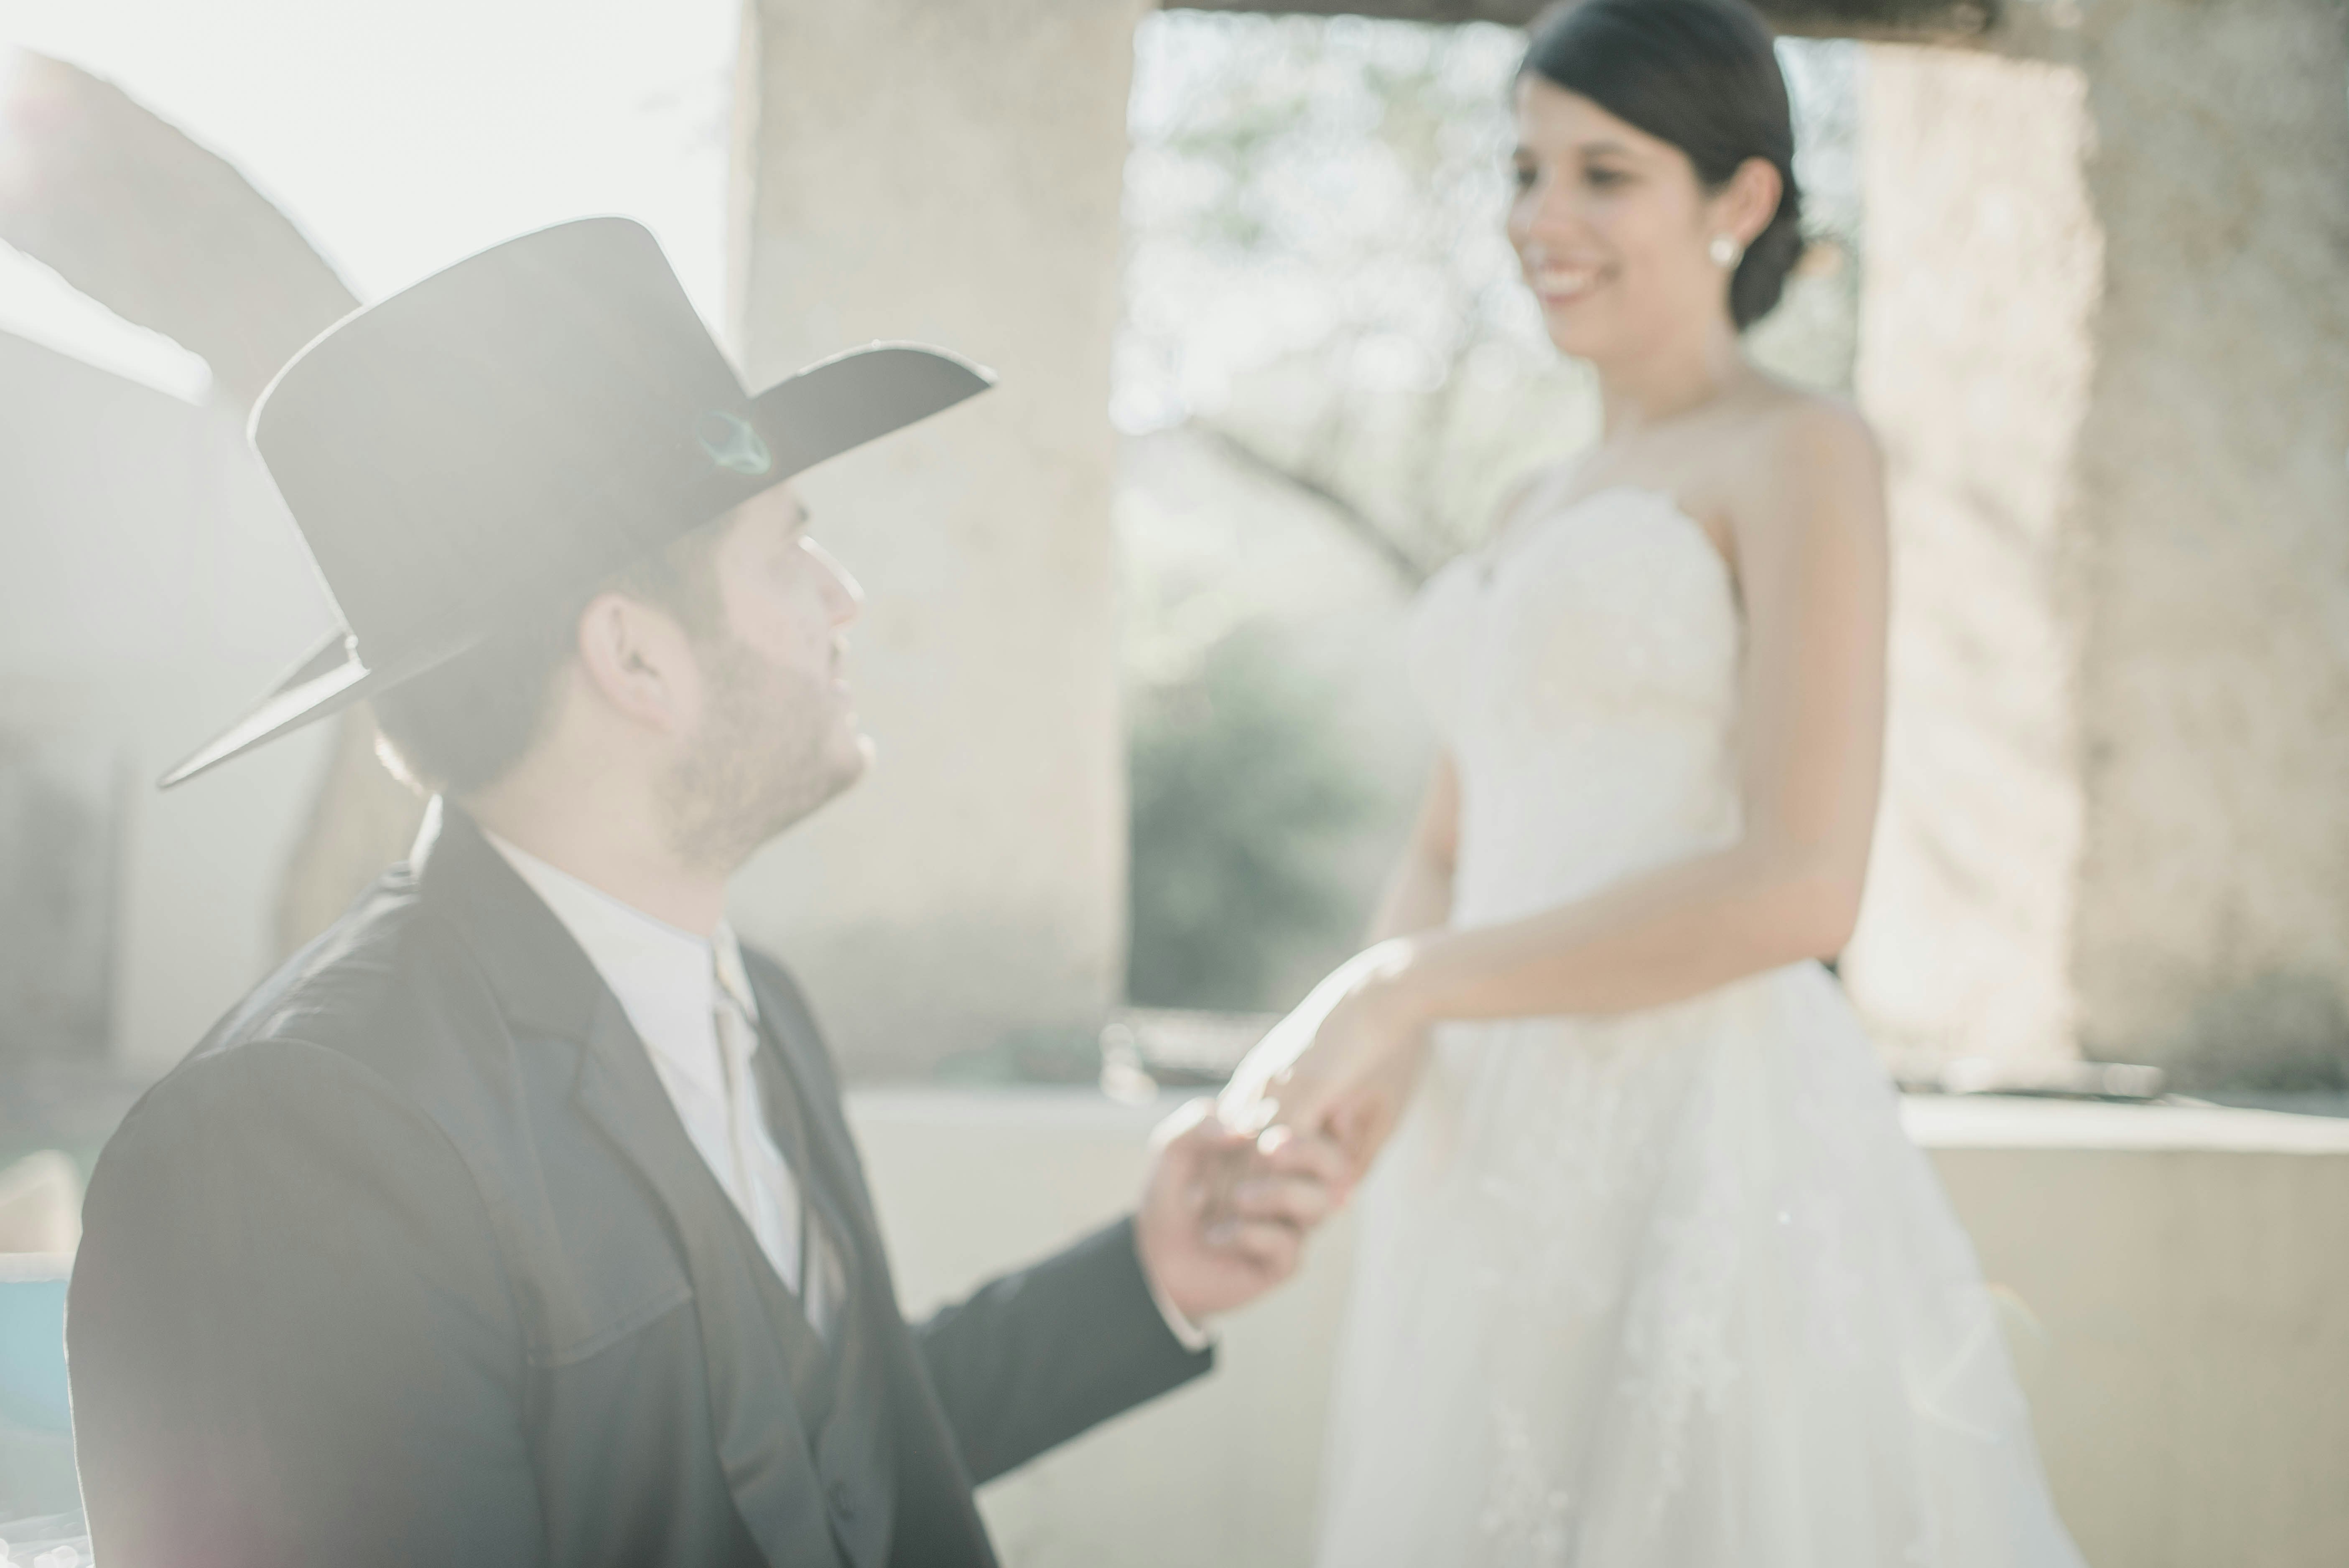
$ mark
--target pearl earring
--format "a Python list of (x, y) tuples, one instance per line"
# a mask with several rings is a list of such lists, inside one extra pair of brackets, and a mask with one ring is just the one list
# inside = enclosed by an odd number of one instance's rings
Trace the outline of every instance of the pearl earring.
[(1734, 269), (1742, 260), (1744, 249), (1731, 235), (1722, 234), (1714, 237), (1709, 246), (1708, 253), (1711, 259), (1716, 265), (1725, 270)]

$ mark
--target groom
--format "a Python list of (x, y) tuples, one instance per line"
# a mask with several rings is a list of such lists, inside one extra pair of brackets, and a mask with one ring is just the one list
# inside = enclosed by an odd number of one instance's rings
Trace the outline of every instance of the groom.
[(592, 219), (510, 242), (345, 321), (285, 367), (255, 412), (254, 438), (349, 625), (166, 785), (366, 696), (400, 770), (438, 796), (413, 857), (235, 1009), (126, 1119), (92, 1176), (67, 1318), (77, 1446), (95, 1555), (109, 1568), (364, 1568), (370, 1564), (986, 1565), (994, 1561), (970, 1489), (1209, 1367), (1202, 1321), (1252, 1299), (1294, 1269), (1301, 1236), (1343, 1197), (1344, 1161), (1310, 1139), (1256, 1148), (1195, 1113), (1163, 1128), (1137, 1213), (911, 1327), (904, 1321), (828, 1055), (790, 976), (736, 942), (722, 915), (725, 880), (754, 850), (854, 782), (868, 762), (838, 663), (858, 590), (807, 534), (790, 475), (983, 391), (989, 377), (947, 355), (894, 346), (839, 356), (749, 397), (640, 226)]

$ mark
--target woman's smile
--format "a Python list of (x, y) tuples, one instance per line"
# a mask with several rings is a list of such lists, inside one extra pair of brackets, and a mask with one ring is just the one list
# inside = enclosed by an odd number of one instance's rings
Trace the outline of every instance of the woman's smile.
[(1526, 268), (1528, 284), (1546, 308), (1558, 308), (1576, 303), (1596, 290), (1605, 281), (1606, 270), (1596, 264), (1556, 262), (1529, 263)]

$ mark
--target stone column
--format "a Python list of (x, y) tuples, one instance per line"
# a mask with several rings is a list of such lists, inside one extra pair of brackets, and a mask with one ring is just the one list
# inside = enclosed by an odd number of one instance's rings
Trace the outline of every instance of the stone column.
[(925, 426), (827, 466), (802, 480), (820, 538), (862, 579), (870, 602), (852, 637), (851, 671), (880, 761), (864, 784), (756, 861), (737, 884), (737, 920), (749, 936), (784, 955), (806, 983), (853, 1074), (922, 1073), (945, 1054), (1028, 1032), (1092, 1029), (1123, 985), (1126, 816), (1113, 619), (1112, 434), (1106, 413), (1119, 289), (1124, 129), (1139, 0), (748, 0), (738, 88), (731, 271), (736, 345), (755, 386), (812, 358), (878, 337), (946, 345), (999, 371), (999, 389)]
[(2195, 1078), (2224, 1060), (2276, 1074), (2349, 1048), (2349, 32), (2338, 0), (2069, 0), (2028, 9), (1988, 53), (1873, 47), (1866, 96), (1868, 255), (1858, 384), (1891, 455), (1898, 567), (1889, 802), (1868, 913), (1846, 969), (1856, 996), (1894, 1039), (1957, 1054), (2070, 1052), (2168, 1063)]

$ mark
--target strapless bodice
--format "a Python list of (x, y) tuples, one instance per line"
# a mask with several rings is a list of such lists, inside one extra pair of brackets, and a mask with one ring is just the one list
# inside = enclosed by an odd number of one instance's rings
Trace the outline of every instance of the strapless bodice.
[[(1439, 1026), (1410, 1101), (1355, 1203), (1354, 1292), (1339, 1352), (1318, 1563), (1324, 1568), (2082, 1568), (2047, 1496), (1992, 1297), (1930, 1165), (1901, 1131), (1891, 1084), (1832, 976), (1803, 961), (1640, 1009), (1457, 1021)], [(1575, 900), (1647, 869), (1718, 848), (1738, 833), (1742, 615), (1733, 574), (1703, 529), (1663, 495), (1621, 488), (1540, 514), (1431, 583), (1413, 617), (1413, 675), (1456, 762), (1463, 790), (1454, 923), (1486, 925)]]
[(1452, 562), (1425, 587), (1411, 616), (1410, 654), (1413, 681), (1459, 772), (1462, 789), (1460, 858), (1454, 879), (1454, 923), (1491, 924), (1580, 896), (1630, 874), (1731, 841), (1740, 826), (1736, 732), (1743, 631), (1732, 573), (1704, 529), (1661, 492), (1616, 487), (1524, 521), (1492, 546)]

